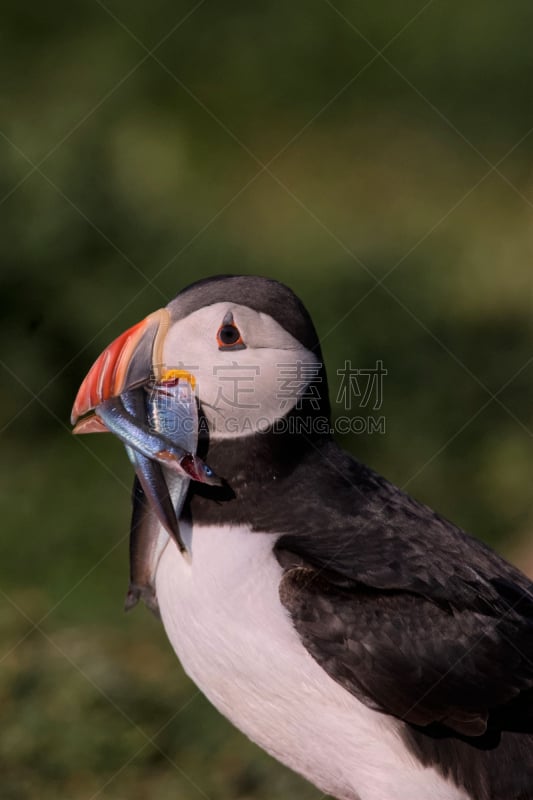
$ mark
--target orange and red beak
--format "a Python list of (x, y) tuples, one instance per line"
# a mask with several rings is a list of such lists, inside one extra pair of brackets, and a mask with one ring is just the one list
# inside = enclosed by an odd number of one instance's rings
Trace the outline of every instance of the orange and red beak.
[(78, 392), (72, 410), (71, 421), (74, 426), (74, 433), (85, 433), (105, 431), (107, 427), (94, 415), (84, 417), (103, 402), (130, 389), (147, 383), (151, 377), (156, 377), (163, 363), (162, 354), (164, 340), (170, 326), (170, 313), (164, 308), (156, 311), (120, 335), (104, 350), (94, 363), (83, 381)]

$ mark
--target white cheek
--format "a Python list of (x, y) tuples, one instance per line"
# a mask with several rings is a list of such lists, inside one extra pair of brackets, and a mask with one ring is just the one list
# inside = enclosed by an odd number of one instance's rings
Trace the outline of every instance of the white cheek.
[(206, 383), (200, 385), (200, 397), (213, 434), (217, 437), (241, 435), (249, 434), (256, 430), (264, 429), (288, 412), (296, 404), (298, 397), (297, 392), (292, 392), (290, 397), (285, 397), (280, 391), (284, 365), (292, 363), (293, 353), (283, 350), (272, 350), (268, 349), (236, 352), (222, 364), (217, 363), (216, 374), (206, 377)]

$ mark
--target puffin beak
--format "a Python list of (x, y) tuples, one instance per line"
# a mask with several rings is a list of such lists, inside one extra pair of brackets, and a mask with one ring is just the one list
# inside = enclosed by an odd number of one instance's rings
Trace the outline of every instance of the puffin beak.
[(151, 377), (157, 376), (162, 366), (162, 353), (164, 340), (170, 326), (170, 316), (168, 310), (164, 308), (154, 312), (116, 338), (101, 354), (94, 363), (83, 381), (77, 394), (72, 410), (71, 421), (74, 426), (73, 433), (105, 432), (106, 426), (94, 415), (84, 417), (102, 403), (131, 389), (147, 383)]

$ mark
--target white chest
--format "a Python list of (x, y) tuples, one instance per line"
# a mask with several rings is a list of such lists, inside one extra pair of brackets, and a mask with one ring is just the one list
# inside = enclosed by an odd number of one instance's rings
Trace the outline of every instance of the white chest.
[(424, 769), (407, 753), (393, 720), (366, 707), (327, 676), (302, 645), (277, 594), (282, 571), (272, 553), (273, 536), (235, 527), (205, 528), (184, 532), (192, 541), (192, 562), (188, 564), (171, 541), (161, 557), (156, 578), (158, 600), (166, 632), (186, 672), (221, 713), (272, 755), (306, 777), (325, 792), (343, 800), (449, 800), (468, 800), (467, 796), (430, 769)]

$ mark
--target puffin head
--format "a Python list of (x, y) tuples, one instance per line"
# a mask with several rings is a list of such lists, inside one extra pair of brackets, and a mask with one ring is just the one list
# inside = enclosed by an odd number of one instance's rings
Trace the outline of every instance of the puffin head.
[(327, 382), (319, 342), (312, 320), (302, 303), (288, 287), (272, 279), (249, 276), (216, 276), (195, 283), (185, 289), (164, 308), (154, 312), (120, 336), (106, 348), (91, 368), (80, 388), (73, 407), (72, 420), (79, 432), (83, 432), (83, 417), (104, 401), (135, 387), (167, 379), (175, 374), (188, 376), (195, 388), (200, 409), (210, 440), (233, 438), (266, 432), (294, 418), (304, 419), (308, 433), (313, 434), (313, 421), (329, 422), (329, 408)]

